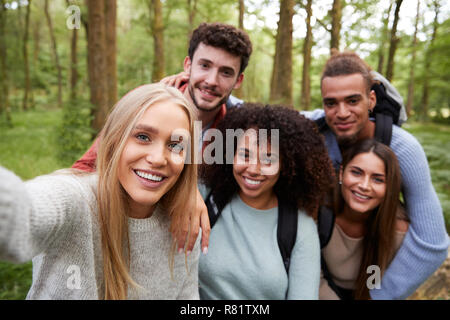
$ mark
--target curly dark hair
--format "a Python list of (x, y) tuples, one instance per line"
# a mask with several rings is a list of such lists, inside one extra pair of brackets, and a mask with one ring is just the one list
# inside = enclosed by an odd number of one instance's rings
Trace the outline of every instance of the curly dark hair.
[[(323, 201), (326, 194), (333, 185), (335, 174), (324, 143), (324, 138), (319, 133), (317, 127), (313, 121), (307, 119), (297, 111), (278, 105), (265, 105), (254, 103), (245, 103), (242, 107), (229, 110), (226, 116), (219, 124), (217, 128), (224, 138), (222, 155), (224, 155), (223, 164), (201, 164), (200, 169), (200, 178), (203, 183), (212, 190), (212, 195), (217, 206), (222, 209), (238, 191), (239, 187), (233, 175), (233, 166), (225, 161), (227, 138), (226, 129), (241, 129), (245, 131), (250, 128), (257, 129), (267, 129), (267, 138), (271, 141), (270, 129), (279, 129), (280, 176), (274, 187), (274, 191), (278, 198), (294, 204), (300, 209), (304, 209), (309, 215), (314, 215), (319, 206)], [(237, 137), (233, 137), (234, 154), (236, 153), (237, 143)]]
[(201, 23), (198, 28), (194, 30), (190, 40), (188, 53), (191, 60), (192, 60), (195, 52), (200, 43), (211, 46), (223, 49), (232, 54), (241, 58), (241, 62), (239, 74), (243, 72), (247, 66), (252, 50), (252, 44), (248, 35), (246, 32), (233, 26), (221, 23)]
[(367, 93), (369, 93), (373, 83), (373, 79), (371, 75), (371, 67), (362, 59), (358, 56), (355, 52), (349, 51), (340, 52), (333, 48), (331, 57), (327, 61), (324, 67), (321, 78), (321, 85), (324, 77), (330, 77), (343, 76), (355, 74), (361, 74), (366, 84)]

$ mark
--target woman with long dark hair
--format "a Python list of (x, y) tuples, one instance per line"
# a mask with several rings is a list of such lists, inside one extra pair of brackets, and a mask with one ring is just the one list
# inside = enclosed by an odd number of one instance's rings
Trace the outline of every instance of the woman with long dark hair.
[(335, 214), (335, 221), (330, 240), (326, 246), (322, 249), (324, 276), (321, 281), (320, 299), (369, 299), (369, 286), (376, 286), (400, 245), (408, 228), (408, 223), (399, 199), (401, 184), (401, 175), (397, 158), (391, 149), (385, 145), (372, 139), (362, 141), (349, 148), (343, 155), (343, 160), (340, 168), (338, 184), (335, 189), (332, 209)]

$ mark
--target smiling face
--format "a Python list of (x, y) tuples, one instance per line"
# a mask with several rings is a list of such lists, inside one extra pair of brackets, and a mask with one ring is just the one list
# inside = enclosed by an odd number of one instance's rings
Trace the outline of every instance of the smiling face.
[(169, 100), (158, 102), (148, 108), (137, 122), (126, 142), (125, 146), (119, 161), (118, 175), (120, 183), (129, 196), (131, 211), (129, 215), (136, 218), (145, 218), (151, 214), (157, 202), (173, 187), (184, 168), (184, 162), (188, 140), (189, 122), (188, 116), (182, 107)]
[(243, 73), (239, 74), (241, 58), (230, 53), (222, 49), (200, 43), (194, 53), (192, 60), (188, 57), (185, 58), (184, 66), (184, 70), (190, 74), (188, 86), (188, 91), (194, 104), (200, 111), (207, 112), (211, 112), (218, 109), (228, 98), (232, 90), (240, 87), (243, 79)]
[(360, 139), (373, 137), (373, 132), (374, 128), (373, 124), (369, 119), (368, 112), (373, 109), (376, 103), (376, 96), (374, 91), (367, 92), (367, 85), (362, 75), (358, 73), (354, 74), (323, 78), (321, 88), (324, 109), (327, 124), (335, 134), (339, 142), (353, 142)]
[(340, 180), (342, 181), (341, 192), (347, 206), (355, 212), (362, 213), (370, 212), (380, 205), (386, 194), (386, 181), (385, 164), (378, 156), (371, 152), (366, 153), (361, 153), (357, 155), (348, 163), (343, 172), (340, 172)]
[(266, 209), (272, 207), (276, 198), (273, 189), (279, 177), (280, 173), (279, 162), (280, 164), (279, 151), (271, 147), (270, 143), (267, 144), (267, 152), (257, 144), (256, 130), (247, 130), (244, 136), (239, 139), (234, 159), (233, 170), (233, 174), (236, 181), (240, 188), (239, 195), (244, 202), (252, 207), (259, 209)]

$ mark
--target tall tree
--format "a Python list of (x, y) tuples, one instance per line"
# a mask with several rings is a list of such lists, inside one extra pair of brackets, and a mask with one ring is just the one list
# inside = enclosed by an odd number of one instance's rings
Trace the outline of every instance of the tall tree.
[(339, 50), (340, 39), (340, 35), (342, 15), (342, 4), (341, 0), (334, 0), (331, 12), (332, 24), (331, 34), (330, 47), (330, 53), (333, 48)]
[(244, 0), (239, 0), (239, 19), (238, 24), (239, 22), (239, 28), (243, 30), (244, 28), (244, 19), (245, 7)]
[(105, 44), (105, 5), (104, 0), (91, 1), (87, 0), (88, 16), (88, 72), (90, 91), (90, 101), (96, 107), (93, 111), (94, 118), (93, 121), (92, 126), (94, 130), (99, 131), (105, 122), (108, 111), (108, 106), (107, 81), (105, 76), (107, 73), (106, 69)]
[(28, 44), (29, 30), (30, 18), (31, 0), (29, 0), (27, 6), (26, 11), (25, 22), (25, 26), (23, 42), (23, 46), (24, 68), (24, 93), (22, 107), (23, 111), (28, 109), (29, 94), (31, 90), (30, 76), (29, 67), (28, 48), (27, 50)]
[(403, 0), (396, 0), (396, 6), (394, 16), (394, 20), (393, 25), (391, 30), (391, 34), (389, 52), (387, 65), (386, 78), (390, 81), (392, 80), (394, 72), (394, 59), (396, 50), (398, 45), (399, 39), (396, 34), (397, 32), (397, 27), (399, 19), (399, 14), (400, 10)]
[(422, 116), (425, 121), (428, 117), (429, 103), (429, 92), (430, 72), (432, 59), (433, 49), (433, 45), (435, 41), (437, 33), (438, 25), (439, 25), (438, 18), (439, 13), (440, 9), (440, 4), (439, 0), (433, 0), (434, 11), (435, 15), (433, 23), (433, 29), (431, 39), (426, 50), (425, 57), (424, 79), (422, 80), (424, 81), (422, 97)]
[(312, 10), (312, 0), (308, 0), (306, 6), (307, 17), (306, 20), (306, 34), (303, 45), (303, 66), (302, 75), (301, 98), (300, 105), (303, 110), (309, 110), (311, 101), (310, 88), (310, 69), (311, 61), (312, 39), (312, 28), (311, 24)]
[(408, 89), (408, 93), (406, 107), (406, 111), (408, 116), (410, 116), (412, 109), (414, 93), (414, 71), (416, 67), (416, 59), (417, 43), (417, 39), (418, 25), (420, 17), (420, 0), (418, 0), (417, 3), (417, 11), (415, 21), (415, 28), (412, 43), (411, 45), (412, 49), (412, 55), (410, 67), (410, 71)]
[(393, 2), (393, 0), (390, 0), (388, 8), (384, 14), (383, 21), (383, 29), (382, 31), (380, 44), (378, 56), (378, 65), (377, 70), (381, 75), (383, 72), (384, 67), (385, 49), (388, 36), (388, 28), (390, 17), (390, 13), (392, 8)]
[(149, 8), (151, 12), (153, 9), (153, 18), (151, 22), (151, 27), (154, 44), (153, 66), (152, 71), (152, 82), (156, 82), (160, 80), (164, 77), (165, 73), (164, 43), (164, 27), (162, 9), (162, 4), (161, 0), (152, 0), (149, 3)]
[(48, 0), (45, 0), (44, 9), (45, 14), (49, 30), (50, 37), (51, 39), (53, 56), (55, 65), (57, 70), (58, 86), (58, 107), (62, 108), (62, 71), (61, 66), (59, 61), (59, 57), (57, 49), (57, 45), (51, 18), (48, 8)]
[(279, 103), (292, 106), (292, 51), (293, 41), (292, 37), (293, 27), (292, 20), (294, 13), (294, 0), (280, 0), (280, 10), (277, 35), (276, 38), (276, 49), (274, 59), (271, 82), (270, 99), (273, 103)]
[(116, 53), (117, 49), (116, 38), (116, 31), (117, 9), (116, 0), (105, 0), (105, 43), (106, 67), (107, 87), (108, 99), (107, 103), (110, 110), (114, 104), (115, 104), (118, 98), (117, 87), (117, 72)]
[(7, 125), (12, 125), (9, 103), (9, 86), (8, 82), (7, 57), (7, 52), (5, 27), (7, 18), (5, 4), (4, 0), (0, 0), (0, 113), (4, 113)]
[[(238, 26), (241, 30), (244, 30), (244, 19), (245, 7), (244, 0), (238, 0), (239, 11)], [(244, 90), (243, 86), (240, 86), (239, 88), (233, 91), (233, 95), (239, 98), (243, 98), (243, 90)]]
[(72, 100), (76, 100), (77, 96), (77, 85), (79, 76), (77, 67), (78, 65), (77, 52), (78, 36), (78, 32), (77, 28), (72, 29), (71, 48), (71, 54), (70, 75), (70, 99)]
[(190, 40), (191, 36), (194, 29), (194, 23), (197, 10), (197, 6), (198, 2), (197, 0), (187, 0), (188, 16), (189, 25), (188, 36), (188, 43)]

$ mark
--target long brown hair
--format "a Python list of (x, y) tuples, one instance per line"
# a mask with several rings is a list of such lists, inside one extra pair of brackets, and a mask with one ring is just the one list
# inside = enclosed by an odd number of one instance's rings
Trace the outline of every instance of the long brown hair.
[[(128, 285), (139, 287), (132, 279), (129, 274), (130, 260), (130, 248), (128, 230), (128, 195), (121, 185), (118, 178), (118, 164), (127, 140), (138, 120), (149, 107), (158, 102), (165, 101), (171, 101), (182, 107), (188, 116), (190, 124), (190, 153), (193, 154), (193, 136), (194, 109), (178, 90), (161, 84), (147, 84), (139, 87), (131, 91), (118, 101), (108, 118), (104, 127), (101, 132), (97, 161), (97, 169), (99, 177), (97, 192), (99, 219), (102, 242), (104, 289), (104, 299), (126, 299)], [(192, 205), (191, 201), (195, 201), (196, 197), (197, 174), (195, 165), (190, 161), (186, 161), (183, 170), (174, 186), (161, 198), (160, 203), (171, 218), (172, 226), (183, 219), (179, 218), (186, 212), (185, 207)], [(174, 253), (175, 246), (172, 246), (172, 258)]]
[[(367, 268), (371, 265), (375, 265), (379, 266), (382, 276), (389, 263), (392, 258), (394, 250), (395, 230), (398, 209), (400, 204), (399, 199), (401, 188), (401, 174), (397, 158), (392, 150), (384, 144), (373, 139), (368, 139), (360, 142), (351, 147), (344, 152), (341, 170), (343, 172), (348, 163), (356, 156), (363, 153), (373, 153), (384, 162), (385, 170), (385, 177), (386, 190), (385, 195), (379, 206), (372, 211), (366, 221), (366, 232), (363, 242), (363, 253), (359, 273), (355, 284), (354, 299), (369, 299), (369, 291), (367, 285)], [(338, 214), (343, 213), (345, 202), (338, 186), (335, 193), (335, 206), (334, 211)]]

